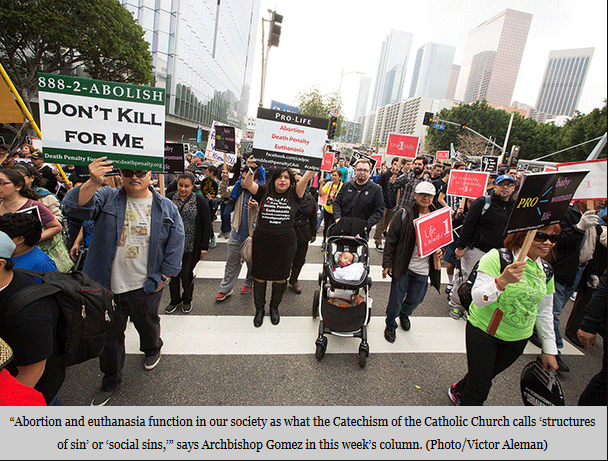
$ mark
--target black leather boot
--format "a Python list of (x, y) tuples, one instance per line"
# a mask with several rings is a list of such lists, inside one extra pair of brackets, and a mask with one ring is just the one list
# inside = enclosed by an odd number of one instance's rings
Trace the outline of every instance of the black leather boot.
[(264, 313), (267, 282), (265, 281), (261, 282), (254, 280), (253, 284), (254, 302), (256, 311), (253, 322), (255, 327), (260, 327), (263, 322)]
[(280, 319), (278, 308), (283, 296), (283, 294), (286, 288), (286, 283), (280, 283), (272, 282), (272, 294), (270, 304), (270, 316), (272, 325), (276, 325), (279, 323)]

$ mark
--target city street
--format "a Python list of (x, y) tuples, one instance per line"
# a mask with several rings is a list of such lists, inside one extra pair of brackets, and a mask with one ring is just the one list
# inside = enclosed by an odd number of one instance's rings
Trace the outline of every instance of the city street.
[[(364, 370), (358, 366), (358, 338), (329, 337), (327, 353), (320, 362), (314, 356), (319, 319), (312, 319), (312, 301), (323, 259), (320, 249), (321, 230), (316, 241), (310, 246), (306, 264), (299, 279), (304, 292), (297, 296), (289, 287), (280, 306), (281, 322), (272, 327), (267, 314), (260, 329), (252, 325), (254, 310), (252, 294), (240, 295), (243, 277), (238, 281), (233, 294), (223, 302), (214, 301), (224, 269), (226, 239), (217, 239), (217, 246), (209, 251), (204, 262), (199, 264), (192, 312), (186, 315), (179, 311), (167, 316), (163, 311), (170, 298), (166, 287), (160, 308), (164, 344), (160, 364), (153, 371), (143, 371), (143, 354), (139, 352), (138, 336), (130, 323), (127, 332), (127, 352), (122, 385), (108, 405), (135, 406), (209, 406), (226, 405), (263, 406), (275, 405), (420, 406), (452, 406), (447, 396), (447, 388), (466, 373), (464, 334), (465, 320), (452, 320), (447, 314), (447, 303), (444, 288), (448, 278), (443, 267), (442, 294), (430, 287), (424, 301), (411, 318), (413, 326), (408, 333), (398, 329), (396, 342), (390, 345), (383, 337), (385, 307), (389, 292), (389, 279), (381, 280), (381, 255), (370, 240), (372, 317), (368, 330), (370, 353)], [(564, 360), (572, 371), (559, 375), (567, 405), (576, 405), (579, 396), (592, 376), (599, 371), (603, 354), (601, 337), (587, 353), (565, 341)], [(66, 405), (87, 405), (102, 381), (97, 361), (92, 361), (69, 368), (59, 398)], [(513, 366), (496, 378), (486, 405), (522, 405), (519, 384), (522, 368), (533, 359), (538, 351), (530, 342), (524, 354)], [(573, 303), (569, 302), (562, 315), (562, 324), (567, 320)], [(218, 220), (213, 224), (218, 235), (220, 224)], [(271, 294), (268, 286), (267, 303)]]

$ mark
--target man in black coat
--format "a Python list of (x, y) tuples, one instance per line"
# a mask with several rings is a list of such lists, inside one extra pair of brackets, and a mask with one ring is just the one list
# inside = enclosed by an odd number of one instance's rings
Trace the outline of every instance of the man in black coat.
[(398, 157), (394, 157), (391, 162), (391, 166), (389, 170), (379, 176), (378, 184), (382, 190), (385, 207), (382, 219), (377, 223), (374, 238), (377, 251), (383, 252), (382, 239), (383, 233), (387, 228), (394, 215), (394, 210), (396, 206), (396, 193), (394, 190), (390, 190), (388, 183), (391, 176), (397, 174), (400, 170), (400, 163)]

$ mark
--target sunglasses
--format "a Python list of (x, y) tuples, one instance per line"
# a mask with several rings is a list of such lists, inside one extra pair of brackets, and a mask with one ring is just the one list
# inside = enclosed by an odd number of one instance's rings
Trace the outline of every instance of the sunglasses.
[(552, 243), (557, 243), (558, 239), (559, 241), (560, 234), (550, 234), (543, 232), (539, 231), (534, 235), (534, 240), (538, 242), (544, 242), (548, 240)]
[(120, 171), (122, 176), (129, 178), (130, 178), (134, 175), (138, 178), (142, 178), (146, 176), (148, 172), (146, 171), (137, 170), (125, 169), (121, 169)]

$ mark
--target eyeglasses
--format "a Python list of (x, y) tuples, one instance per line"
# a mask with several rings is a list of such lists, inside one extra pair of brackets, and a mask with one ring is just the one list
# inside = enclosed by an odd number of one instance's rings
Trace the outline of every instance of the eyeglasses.
[(552, 243), (557, 243), (560, 237), (560, 234), (548, 234), (544, 232), (539, 231), (534, 235), (534, 240), (538, 242), (544, 242), (548, 240)]
[(368, 169), (363, 169), (359, 168), (355, 170), (358, 172), (361, 172), (370, 173), (370, 170)]
[(514, 183), (510, 182), (502, 182), (497, 184), (495, 184), (501, 187), (514, 187), (515, 185)]
[(134, 175), (138, 178), (142, 178), (146, 176), (148, 172), (146, 171), (137, 170), (125, 169), (121, 169), (120, 171), (122, 176), (129, 178), (130, 178)]
[(13, 183), (9, 181), (5, 182), (6, 181), (0, 181), (0, 187), (3, 186), (7, 185), (8, 184), (13, 184)]

